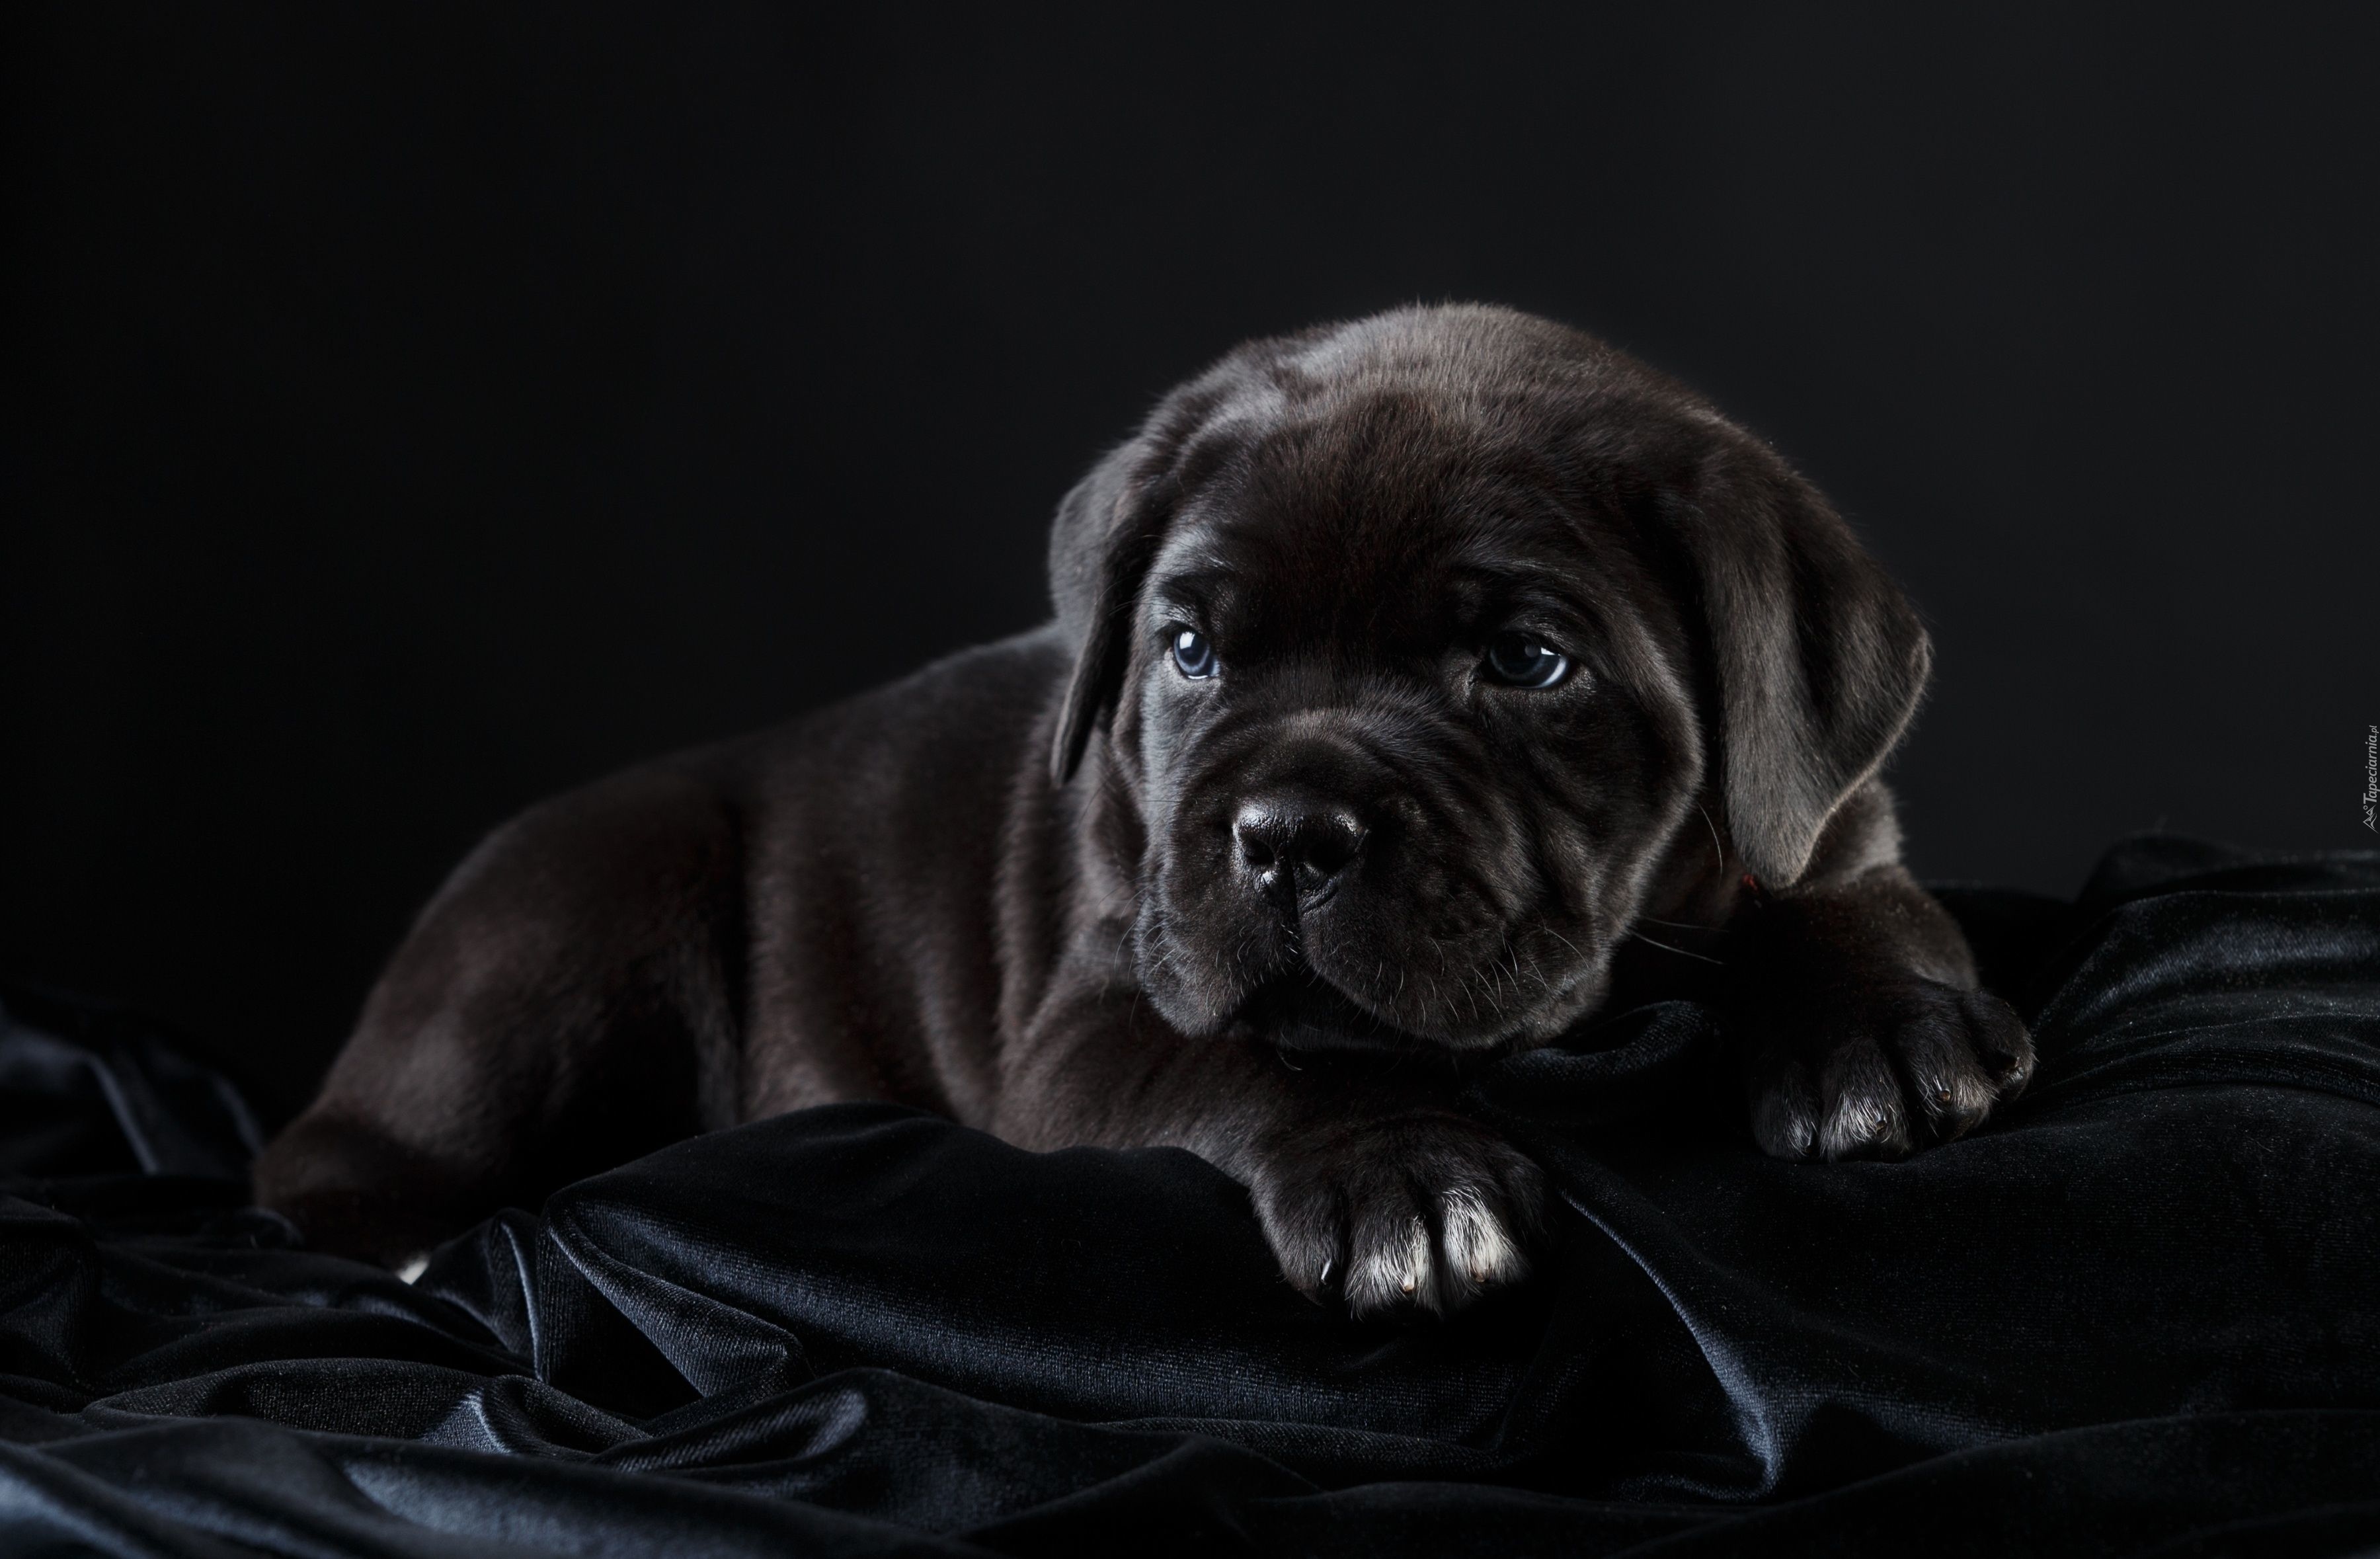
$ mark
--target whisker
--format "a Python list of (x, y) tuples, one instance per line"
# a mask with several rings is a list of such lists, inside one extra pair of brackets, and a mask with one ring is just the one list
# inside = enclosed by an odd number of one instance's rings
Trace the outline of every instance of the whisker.
[(1696, 809), (1703, 818), (1710, 834), (1714, 847), (1716, 867), (1723, 874), (1725, 871), (1725, 853), (1715, 822), (1701, 803), (1697, 801)]
[(1724, 960), (1674, 946), (1644, 935), (1640, 932), (1631, 932), (1630, 938), (1680, 956), (1716, 965), (1723, 965)]

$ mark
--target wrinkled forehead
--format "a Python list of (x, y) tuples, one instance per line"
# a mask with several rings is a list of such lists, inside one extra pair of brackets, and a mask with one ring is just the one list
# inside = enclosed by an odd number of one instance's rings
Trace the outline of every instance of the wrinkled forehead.
[(1217, 420), (1188, 450), (1173, 522), (1149, 577), (1158, 607), (1185, 606), (1269, 639), (1438, 638), (1487, 616), (1528, 608), (1594, 617), (1621, 595), (1628, 563), (1591, 494), (1566, 483), (1549, 453), (1474, 408), (1409, 393), (1383, 392), (1319, 407), (1285, 410), (1279, 404)]

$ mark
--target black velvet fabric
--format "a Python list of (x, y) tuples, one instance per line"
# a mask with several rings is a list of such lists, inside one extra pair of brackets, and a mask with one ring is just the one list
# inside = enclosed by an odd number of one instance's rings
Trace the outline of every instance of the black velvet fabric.
[(1779, 1164), (1749, 1146), (1704, 1010), (1671, 1003), (1614, 1016), (1579, 1046), (1506, 1061), (1479, 1079), (1475, 1102), (1540, 1159), (1559, 1192), (1555, 1243), (1539, 1278), (1448, 1323), (1358, 1326), (1303, 1302), (1281, 1282), (1238, 1187), (1176, 1151), (1025, 1152), (927, 1115), (878, 1105), (822, 1108), (679, 1145), (484, 1224), (443, 1249), (418, 1285), (302, 1248), (278, 1219), (244, 1206), (239, 1175), (256, 1132), (235, 1091), (128, 1021), (16, 993), (0, 1050), (0, 1553), (2347, 1553), (2380, 1546), (2380, 855), (2258, 859), (2159, 838), (2119, 846), (2076, 905), (1982, 891), (1946, 894), (2037, 1035), (2042, 1065), (2029, 1094), (1975, 1137), (1900, 1163)]

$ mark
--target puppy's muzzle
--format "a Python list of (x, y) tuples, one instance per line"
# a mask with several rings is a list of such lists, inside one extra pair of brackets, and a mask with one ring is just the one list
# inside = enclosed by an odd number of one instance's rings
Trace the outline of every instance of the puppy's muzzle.
[(1240, 804), (1232, 827), (1241, 867), (1254, 889), (1285, 912), (1299, 913), (1318, 907), (1334, 893), (1359, 857), (1369, 832), (1361, 816), (1344, 803), (1308, 790), (1280, 789), (1251, 796)]

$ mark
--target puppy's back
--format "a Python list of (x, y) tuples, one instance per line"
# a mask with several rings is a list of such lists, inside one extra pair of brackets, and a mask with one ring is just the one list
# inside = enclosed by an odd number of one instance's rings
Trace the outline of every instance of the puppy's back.
[(1038, 779), (1048, 706), (1066, 659), (1052, 629), (958, 655), (773, 730), (662, 759), (541, 803), (495, 830), (453, 873), (392, 958), (316, 1101), (258, 1160), (257, 1199), (292, 1217), (317, 1245), (397, 1264), (504, 1204), (535, 1205), (550, 1189), (687, 1135), (815, 1102), (888, 1098), (968, 1118), (990, 1086), (989, 1030), (998, 1005), (998, 855), (1016, 786)]

